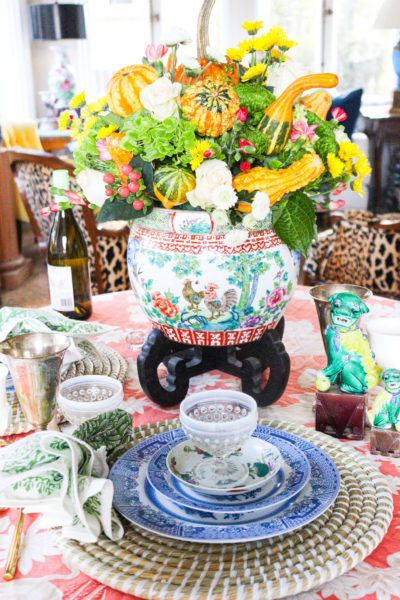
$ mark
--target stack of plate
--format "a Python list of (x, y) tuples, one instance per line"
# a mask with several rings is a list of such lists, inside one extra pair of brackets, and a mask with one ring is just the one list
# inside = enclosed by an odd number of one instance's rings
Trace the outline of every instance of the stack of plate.
[(218, 543), (253, 541), (288, 533), (311, 522), (325, 512), (335, 500), (340, 486), (340, 476), (334, 461), (318, 447), (286, 431), (258, 425), (253, 435), (235, 455), (247, 465), (249, 473), (246, 480), (238, 487), (230, 488), (228, 481), (206, 488), (196, 480), (195, 467), (208, 456), (187, 439), (182, 429), (176, 429), (149, 437), (127, 451), (113, 466), (109, 476), (114, 484), (114, 505), (121, 514), (134, 524), (154, 533), (181, 540)]

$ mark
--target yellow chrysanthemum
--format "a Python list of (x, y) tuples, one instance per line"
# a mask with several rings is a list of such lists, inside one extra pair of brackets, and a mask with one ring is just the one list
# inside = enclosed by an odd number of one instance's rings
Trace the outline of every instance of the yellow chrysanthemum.
[(365, 193), (362, 188), (362, 182), (363, 178), (361, 177), (359, 177), (354, 180), (353, 180), (351, 184), (351, 188), (356, 192), (362, 196), (363, 195), (365, 195)]
[(243, 56), (247, 54), (253, 50), (253, 47), (252, 40), (244, 40), (238, 43), (238, 47), (241, 52), (243, 52)]
[(359, 150), (357, 144), (351, 142), (341, 141), (340, 143), (338, 155), (342, 160), (346, 161), (355, 157), (359, 156)]
[(191, 167), (194, 171), (204, 160), (204, 153), (211, 148), (211, 144), (208, 141), (205, 140), (196, 142), (195, 146), (190, 150), (190, 152), (193, 158), (191, 162)]
[(250, 22), (246, 20), (242, 25), (241, 27), (247, 31), (250, 35), (255, 35), (263, 26), (263, 21), (259, 20)]
[(93, 116), (89, 116), (85, 121), (84, 127), (85, 131), (91, 129), (98, 120), (98, 119), (96, 116), (92, 115)]
[(76, 95), (72, 98), (69, 104), (70, 109), (75, 109), (81, 107), (85, 102), (85, 92), (83, 89), (83, 91)]
[(241, 79), (243, 83), (244, 82), (245, 82), (256, 77), (260, 75), (265, 75), (266, 71), (266, 65), (262, 63), (259, 63), (254, 66), (249, 68), (244, 74)]
[(69, 111), (65, 110), (60, 114), (58, 126), (59, 127), (59, 131), (64, 131), (68, 128), (69, 128), (72, 122)]
[(298, 43), (288, 39), (286, 32), (282, 28), (278, 26), (273, 26), (270, 30), (265, 36), (261, 36), (264, 38), (265, 51), (273, 47), (273, 46), (277, 46), (283, 49), (288, 49), (292, 47)]
[(364, 153), (360, 152), (359, 157), (357, 161), (354, 166), (355, 172), (358, 175), (363, 177), (370, 174), (371, 172), (371, 168), (368, 160)]
[(70, 134), (73, 139), (77, 138), (81, 132), (81, 130), (79, 127), (73, 126), (70, 129)]
[(271, 52), (271, 57), (281, 61), (282, 62), (284, 62), (289, 57), (282, 52), (276, 49), (272, 49)]
[(80, 112), (81, 117), (85, 119), (86, 118), (90, 117), (92, 113), (89, 111), (87, 106), (86, 106), (82, 108)]
[(73, 118), (72, 123), (74, 126), (78, 127), (82, 126), (82, 122), (81, 119), (76, 117), (77, 118)]
[(108, 125), (110, 126), (100, 128), (100, 129), (97, 133), (98, 138), (103, 139), (105, 138), (118, 129), (118, 127), (113, 125)]
[(82, 132), (76, 137), (76, 140), (75, 140), (78, 146), (79, 147), (80, 147), (85, 138), (85, 134), (86, 133)]
[(327, 156), (327, 160), (328, 168), (330, 173), (333, 178), (336, 178), (343, 172), (345, 165), (334, 153), (328, 153)]
[(231, 60), (236, 62), (240, 62), (242, 60), (244, 56), (244, 52), (238, 49), (234, 48), (229, 48), (226, 52), (226, 56)]
[(92, 113), (98, 113), (103, 111), (107, 105), (107, 98), (108, 97), (104, 96), (87, 105), (87, 109)]

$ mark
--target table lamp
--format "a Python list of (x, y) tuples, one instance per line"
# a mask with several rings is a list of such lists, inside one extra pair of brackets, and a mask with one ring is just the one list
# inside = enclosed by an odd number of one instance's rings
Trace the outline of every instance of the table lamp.
[[(376, 18), (375, 25), (376, 28), (389, 29), (400, 29), (400, 0), (384, 0), (384, 1)], [(400, 40), (394, 47), (392, 56), (394, 68), (397, 76), (397, 86), (393, 94), (393, 103), (389, 113), (400, 114)]]
[[(55, 2), (50, 4), (34, 4), (29, 6), (30, 19), (32, 38), (35, 41), (78, 39), (86, 39), (86, 33), (84, 13), (84, 8), (82, 4), (60, 3)], [(75, 78), (73, 72), (69, 66), (65, 47), (61, 45), (55, 45), (50, 48), (55, 52), (55, 62), (48, 74), (48, 90), (39, 91), (42, 100), (50, 112), (49, 117), (56, 117), (64, 109), (68, 107), (70, 99), (75, 95)]]

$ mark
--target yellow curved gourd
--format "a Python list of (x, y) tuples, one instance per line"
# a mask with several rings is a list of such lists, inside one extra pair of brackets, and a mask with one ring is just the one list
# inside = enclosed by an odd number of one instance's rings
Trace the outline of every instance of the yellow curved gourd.
[[(263, 191), (268, 194), (271, 206), (281, 199), (284, 194), (295, 191), (302, 188), (316, 179), (322, 174), (325, 168), (321, 159), (316, 153), (307, 153), (302, 158), (286, 168), (276, 170), (272, 170), (265, 167), (256, 167), (244, 172), (240, 173), (233, 178), (232, 184), (237, 192), (245, 190), (248, 192)], [(251, 205), (241, 202), (238, 206), (238, 210), (242, 212), (251, 212)]]
[(138, 110), (143, 108), (139, 95), (141, 90), (158, 79), (158, 75), (153, 67), (144, 65), (133, 65), (124, 68), (115, 73), (112, 78), (108, 81), (106, 88), (107, 92), (107, 101), (110, 108), (113, 112), (120, 116), (125, 117)]
[(300, 94), (309, 89), (314, 88), (331, 88), (337, 85), (338, 79), (335, 74), (328, 73), (308, 75), (297, 79), (285, 89), (283, 93), (271, 104), (265, 109), (264, 114), (257, 128), (262, 132), (268, 143), (266, 151), (267, 155), (279, 153), (286, 145), (291, 130), (293, 118), (293, 103)]
[(300, 98), (298, 102), (309, 110), (315, 113), (321, 119), (325, 120), (329, 110), (332, 104), (332, 99), (329, 93), (323, 90), (319, 90), (307, 95)]

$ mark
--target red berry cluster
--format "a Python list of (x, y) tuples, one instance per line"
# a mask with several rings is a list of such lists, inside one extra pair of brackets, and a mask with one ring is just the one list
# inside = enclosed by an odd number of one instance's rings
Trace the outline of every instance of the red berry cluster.
[[(118, 183), (115, 177), (112, 173), (107, 173), (103, 176), (103, 180), (107, 185), (105, 192), (107, 197), (111, 197), (117, 194), (124, 199), (128, 199), (131, 195), (135, 195), (143, 189), (140, 183), (141, 178), (141, 174), (133, 170), (132, 166), (128, 164), (124, 164), (120, 168), (121, 173), (127, 177), (130, 182), (125, 185), (121, 185), (117, 187)], [(144, 205), (143, 201), (140, 199), (131, 199), (134, 210), (141, 210)]]

